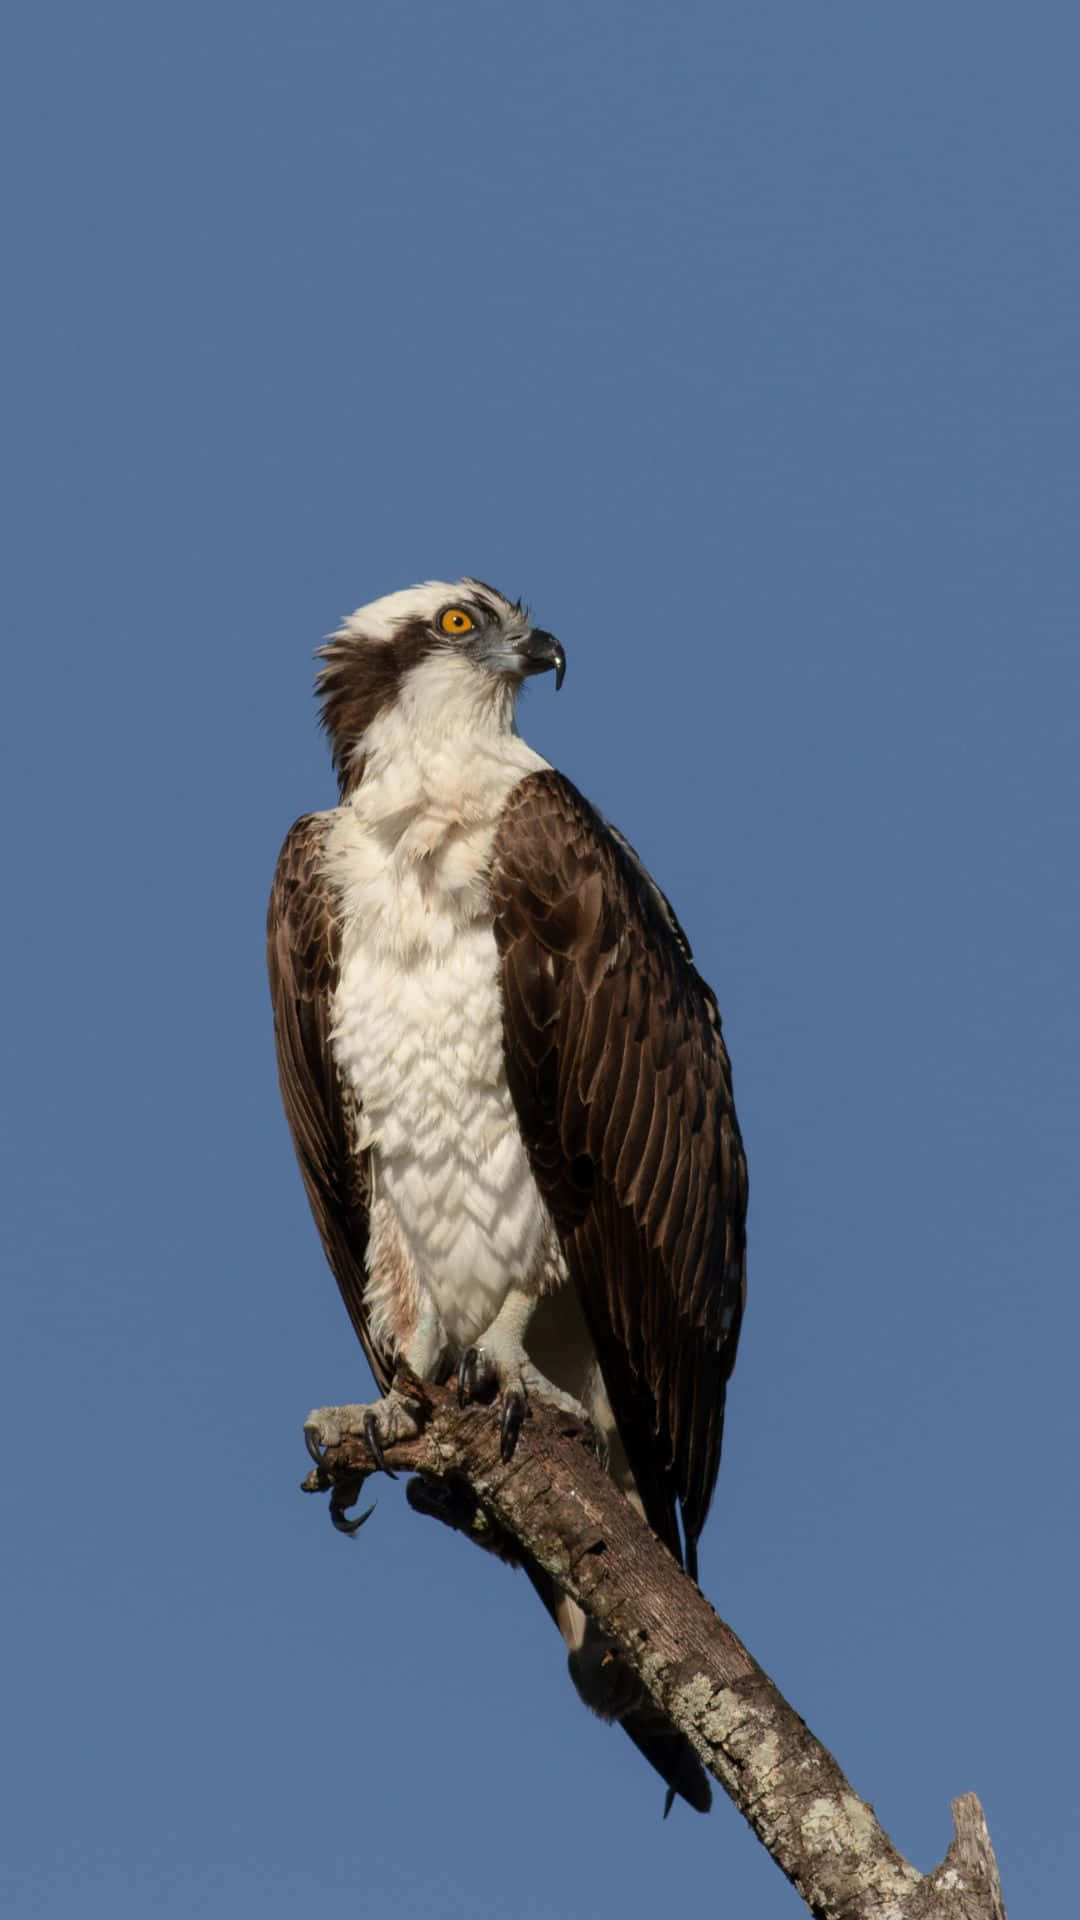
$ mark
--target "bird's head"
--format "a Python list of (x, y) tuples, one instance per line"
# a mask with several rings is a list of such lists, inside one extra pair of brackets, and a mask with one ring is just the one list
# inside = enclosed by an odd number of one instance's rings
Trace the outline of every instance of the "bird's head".
[(430, 582), (380, 598), (353, 612), (320, 650), (317, 689), (343, 795), (360, 776), (368, 731), (388, 708), (406, 703), (419, 724), (437, 724), (447, 732), (456, 723), (472, 730), (479, 726), (510, 727), (516, 694), (525, 677), (553, 669), (559, 687), (566, 669), (563, 648), (551, 634), (532, 625), (527, 609), (474, 578), (450, 582)]

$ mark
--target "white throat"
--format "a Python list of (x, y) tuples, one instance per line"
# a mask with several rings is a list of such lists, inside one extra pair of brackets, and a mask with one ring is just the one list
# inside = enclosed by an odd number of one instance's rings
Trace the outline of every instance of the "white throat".
[[(521, 739), (514, 726), (515, 688), (510, 681), (492, 675), (460, 656), (449, 652), (428, 658), (403, 679), (394, 704), (375, 719), (357, 749), (364, 761), (364, 775), (348, 802), (361, 821), (396, 840), (395, 820), (404, 836), (424, 818), (434, 830), (494, 823), (511, 787), (526, 774), (548, 764)], [(421, 835), (426, 853), (434, 850), (430, 832)]]
[(344, 902), (346, 928), (355, 928), (364, 944), (398, 961), (422, 951), (445, 958), (463, 928), (491, 915), (487, 879), (496, 826), (509, 794), (522, 778), (549, 765), (513, 730), (514, 688), (449, 653), (425, 661), (404, 679), (395, 702), (372, 722), (361, 743), (364, 775), (342, 806), (327, 845), (328, 871)]

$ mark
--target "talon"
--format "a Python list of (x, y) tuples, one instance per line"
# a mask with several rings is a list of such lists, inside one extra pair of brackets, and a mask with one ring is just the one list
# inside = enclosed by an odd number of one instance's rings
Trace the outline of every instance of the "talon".
[(320, 1448), (318, 1436), (318, 1429), (312, 1426), (305, 1426), (304, 1431), (305, 1446), (317, 1468), (325, 1473), (325, 1454)]
[(464, 1350), (459, 1361), (457, 1372), (457, 1394), (459, 1408), (464, 1408), (467, 1398), (474, 1392), (478, 1357), (476, 1346), (470, 1346)]
[(528, 1403), (523, 1389), (517, 1385), (508, 1388), (504, 1395), (500, 1423), (500, 1457), (505, 1464), (512, 1458), (522, 1425), (528, 1414)]
[(345, 1513), (357, 1496), (359, 1487), (352, 1490), (342, 1487), (333, 1487), (329, 1504), (329, 1509), (331, 1522), (335, 1529), (350, 1537), (354, 1536), (371, 1516), (377, 1503), (373, 1502), (363, 1513), (353, 1520), (346, 1520)]
[(378, 1468), (392, 1480), (396, 1480), (397, 1474), (387, 1466), (373, 1412), (369, 1411), (366, 1415), (363, 1424), (364, 1437), (369, 1450)]

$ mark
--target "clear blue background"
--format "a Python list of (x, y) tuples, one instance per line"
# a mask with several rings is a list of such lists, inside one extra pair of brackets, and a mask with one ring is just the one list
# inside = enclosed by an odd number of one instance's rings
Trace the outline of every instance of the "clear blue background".
[(1078, 64), (1075, 6), (772, 4), (25, 5), (9, 23), (2, 120), (12, 212), (5, 244), (9, 589), (4, 675), (8, 1318), (4, 1375), (5, 1911), (24, 1917), (292, 1917), (330, 1903), (399, 1915), (798, 1914), (799, 1902), (729, 1806), (660, 1824), (661, 1791), (628, 1744), (578, 1707), (554, 1636), (526, 1584), (409, 1512), (394, 1486), (354, 1546), (298, 1491), (306, 1408), (369, 1390), (308, 1215), (277, 1099), (262, 955), (263, 901), (291, 817), (333, 796), (310, 696), (312, 648), (345, 610), (415, 579), (474, 571), (527, 598), (568, 648), (567, 687), (530, 689), (522, 729), (633, 838), (674, 900), (723, 1005), (752, 1170), (751, 1295), (703, 1584), (921, 1867), (945, 1851), (953, 1793), (983, 1795), (1016, 1919), (1075, 1905), (1077, 1146)]

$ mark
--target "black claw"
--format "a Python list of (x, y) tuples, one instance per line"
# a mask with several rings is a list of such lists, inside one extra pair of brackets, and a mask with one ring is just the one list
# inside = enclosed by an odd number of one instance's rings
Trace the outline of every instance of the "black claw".
[(475, 1387), (478, 1353), (474, 1345), (464, 1350), (460, 1358), (457, 1371), (457, 1394), (459, 1408), (464, 1408), (467, 1399), (472, 1393)]
[(305, 1426), (304, 1431), (305, 1446), (317, 1468), (325, 1471), (324, 1461), (325, 1457), (320, 1448), (316, 1429)]
[(666, 1820), (672, 1808), (676, 1795), (676, 1787), (669, 1785), (665, 1795), (664, 1808), (662, 1817)]
[(396, 1480), (397, 1474), (387, 1464), (373, 1413), (369, 1411), (364, 1417), (363, 1430), (367, 1446), (375, 1461), (378, 1468), (392, 1480)]
[(354, 1520), (347, 1520), (345, 1516), (347, 1509), (355, 1501), (359, 1489), (335, 1486), (332, 1491), (329, 1503), (330, 1518), (335, 1529), (350, 1537), (354, 1536), (370, 1517), (375, 1509), (375, 1502)]
[(521, 1427), (528, 1413), (528, 1405), (524, 1390), (519, 1386), (512, 1386), (504, 1393), (500, 1424), (500, 1457), (504, 1463), (510, 1460), (514, 1452)]

